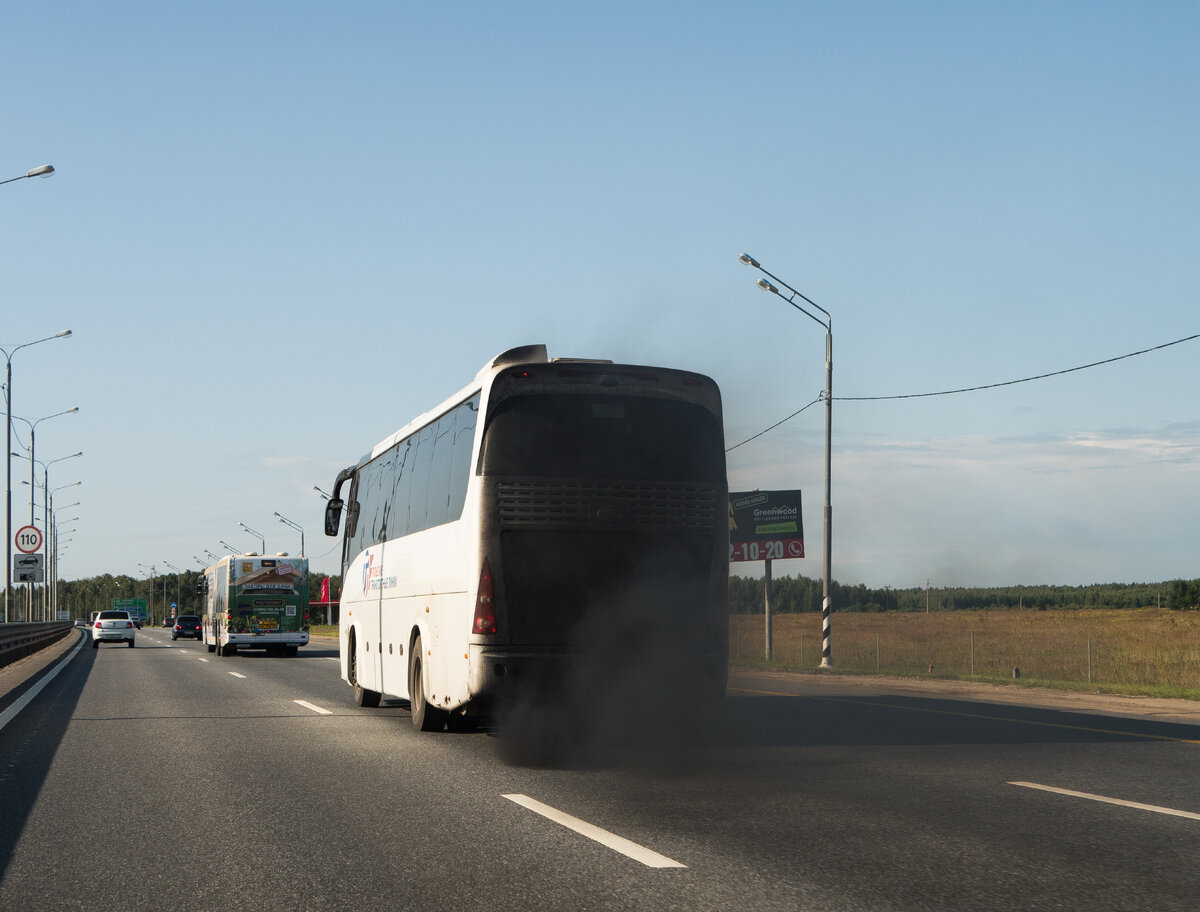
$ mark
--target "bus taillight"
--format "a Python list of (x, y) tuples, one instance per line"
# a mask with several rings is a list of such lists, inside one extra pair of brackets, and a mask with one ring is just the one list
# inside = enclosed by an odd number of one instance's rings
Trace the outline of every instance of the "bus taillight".
[(493, 634), (497, 633), (494, 609), (492, 575), (489, 561), (485, 559), (479, 582), (472, 629), (472, 634)]

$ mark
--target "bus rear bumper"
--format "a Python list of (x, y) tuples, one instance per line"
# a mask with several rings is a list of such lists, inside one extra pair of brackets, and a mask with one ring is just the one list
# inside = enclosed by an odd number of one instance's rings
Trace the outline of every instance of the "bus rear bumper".
[(226, 642), (239, 648), (264, 648), (268, 646), (289, 645), (297, 646), (308, 645), (310, 635), (306, 632), (292, 633), (278, 633), (264, 632), (262, 633), (231, 633), (227, 635)]
[(469, 655), (469, 691), (473, 702), (482, 707), (494, 707), (508, 702), (534, 700), (580, 700), (601, 699), (615, 691), (653, 701), (663, 698), (686, 698), (720, 699), (724, 696), (728, 672), (727, 655), (689, 655), (665, 654), (650, 662), (623, 662), (569, 653), (560, 650), (501, 647), (471, 644)]

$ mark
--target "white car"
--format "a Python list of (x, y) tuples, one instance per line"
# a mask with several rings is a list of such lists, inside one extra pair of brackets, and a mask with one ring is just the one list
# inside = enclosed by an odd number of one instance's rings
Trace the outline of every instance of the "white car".
[(92, 628), (92, 647), (96, 649), (101, 641), (125, 641), (130, 648), (135, 647), (135, 625), (128, 611), (118, 610), (103, 610), (98, 613)]

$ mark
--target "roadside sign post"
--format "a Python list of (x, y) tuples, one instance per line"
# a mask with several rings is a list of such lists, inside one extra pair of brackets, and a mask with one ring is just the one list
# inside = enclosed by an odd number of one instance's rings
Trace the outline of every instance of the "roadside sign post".
[(729, 497), (730, 543), (728, 556), (731, 562), (765, 560), (764, 585), (765, 645), (765, 657), (768, 662), (772, 659), (771, 577), (771, 559), (797, 559), (805, 557), (801, 511), (801, 491), (797, 490), (774, 491), (730, 492)]

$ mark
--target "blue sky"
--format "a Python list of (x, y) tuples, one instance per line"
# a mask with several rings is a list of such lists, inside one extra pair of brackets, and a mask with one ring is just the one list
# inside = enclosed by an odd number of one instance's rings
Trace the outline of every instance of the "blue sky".
[[(5, 250), (0, 348), (71, 329), (74, 335), (15, 353), (13, 413), (34, 420), (77, 405), (81, 409), (37, 425), (38, 459), (86, 454), (49, 467), (56, 505), (80, 501), (61, 569), (66, 578), (195, 564), (220, 542), (257, 547), (240, 522), (266, 534), (268, 550), (299, 551), (299, 536), (274, 511), (302, 525), (315, 567), (336, 570), (336, 543), (321, 534), (321, 487), (381, 438), (463, 385), (488, 358), (513, 345), (544, 342), (556, 356), (602, 357), (705, 371), (721, 384), (731, 447), (813, 400), (824, 385), (824, 334), (816, 324), (754, 286), (759, 275), (736, 260), (743, 251), (833, 313), (835, 397), (893, 396), (999, 383), (1138, 351), (1198, 333), (1196, 250), (1200, 249), (1200, 9), (1191, 3), (190, 3), (65, 3), (28, 9), (0, 38), (5, 87), (0, 179), (51, 162), (56, 176), (0, 186), (0, 242)], [(1199, 340), (1085, 371), (976, 393), (906, 400), (835, 401), (833, 428), (833, 576), (874, 586), (1140, 582), (1200, 577)], [(808, 559), (777, 563), (773, 572), (820, 576), (823, 412), (816, 406), (728, 456), (731, 489), (803, 488)], [(27, 519), (29, 460), (14, 459), (14, 529)]]

